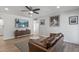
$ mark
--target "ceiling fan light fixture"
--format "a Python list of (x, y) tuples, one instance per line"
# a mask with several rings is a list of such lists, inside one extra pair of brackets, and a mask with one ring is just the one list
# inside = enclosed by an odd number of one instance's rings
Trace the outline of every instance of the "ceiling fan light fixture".
[(40, 8), (33, 9), (31, 6), (24, 6), (28, 9), (29, 13), (30, 14), (34, 14), (32, 13), (39, 14), (38, 12), (35, 12), (40, 10)]
[(33, 11), (28, 11), (32, 14), (33, 14)]

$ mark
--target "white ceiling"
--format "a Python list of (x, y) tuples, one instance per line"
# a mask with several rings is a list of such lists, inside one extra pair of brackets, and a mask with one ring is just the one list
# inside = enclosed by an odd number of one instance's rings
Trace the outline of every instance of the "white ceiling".
[[(35, 9), (36, 8), (40, 8), (40, 10), (39, 12), (38, 10), (39, 14), (31, 14), (34, 16), (31, 16), (27, 13), (29, 12), (23, 12), (20, 10), (26, 10), (28, 9), (23, 6), (0, 6), (0, 13), (14, 14), (17, 15), (30, 17), (28, 16), (32, 17), (36, 16), (34, 17), (38, 17), (41, 16), (39, 17), (43, 16), (57, 12), (61, 12), (68, 11), (72, 10), (77, 9), (79, 8), (79, 6), (60, 6), (59, 10), (58, 8), (57, 10), (56, 6), (31, 6)], [(9, 8), (9, 10), (7, 11), (3, 9), (5, 8)]]

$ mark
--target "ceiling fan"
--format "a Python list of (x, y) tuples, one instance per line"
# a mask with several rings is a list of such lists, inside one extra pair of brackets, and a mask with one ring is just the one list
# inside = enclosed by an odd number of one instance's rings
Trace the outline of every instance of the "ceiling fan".
[[(40, 13), (36, 12), (40, 10), (40, 8), (33, 9), (31, 6), (24, 6), (29, 10), (30, 14), (35, 13), (35, 14), (39, 14)], [(22, 10), (24, 12), (28, 10)]]

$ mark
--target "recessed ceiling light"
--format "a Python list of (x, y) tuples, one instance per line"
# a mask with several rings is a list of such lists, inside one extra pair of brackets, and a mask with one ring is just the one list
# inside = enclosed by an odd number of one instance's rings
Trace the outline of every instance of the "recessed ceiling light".
[(10, 9), (7, 8), (3, 8), (7, 11)]
[(57, 6), (57, 8), (60, 8), (60, 6)]

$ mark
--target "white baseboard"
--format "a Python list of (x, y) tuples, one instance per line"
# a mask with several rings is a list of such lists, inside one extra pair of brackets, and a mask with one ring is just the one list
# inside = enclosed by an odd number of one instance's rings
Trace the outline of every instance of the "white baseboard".
[(49, 36), (44, 35), (40, 35), (40, 36), (47, 37)]
[(79, 43), (77, 42), (70, 41), (64, 40), (64, 42), (70, 42), (68, 43), (78, 44), (79, 46)]
[(14, 39), (16, 37), (12, 36), (14, 37), (3, 37), (4, 40)]

